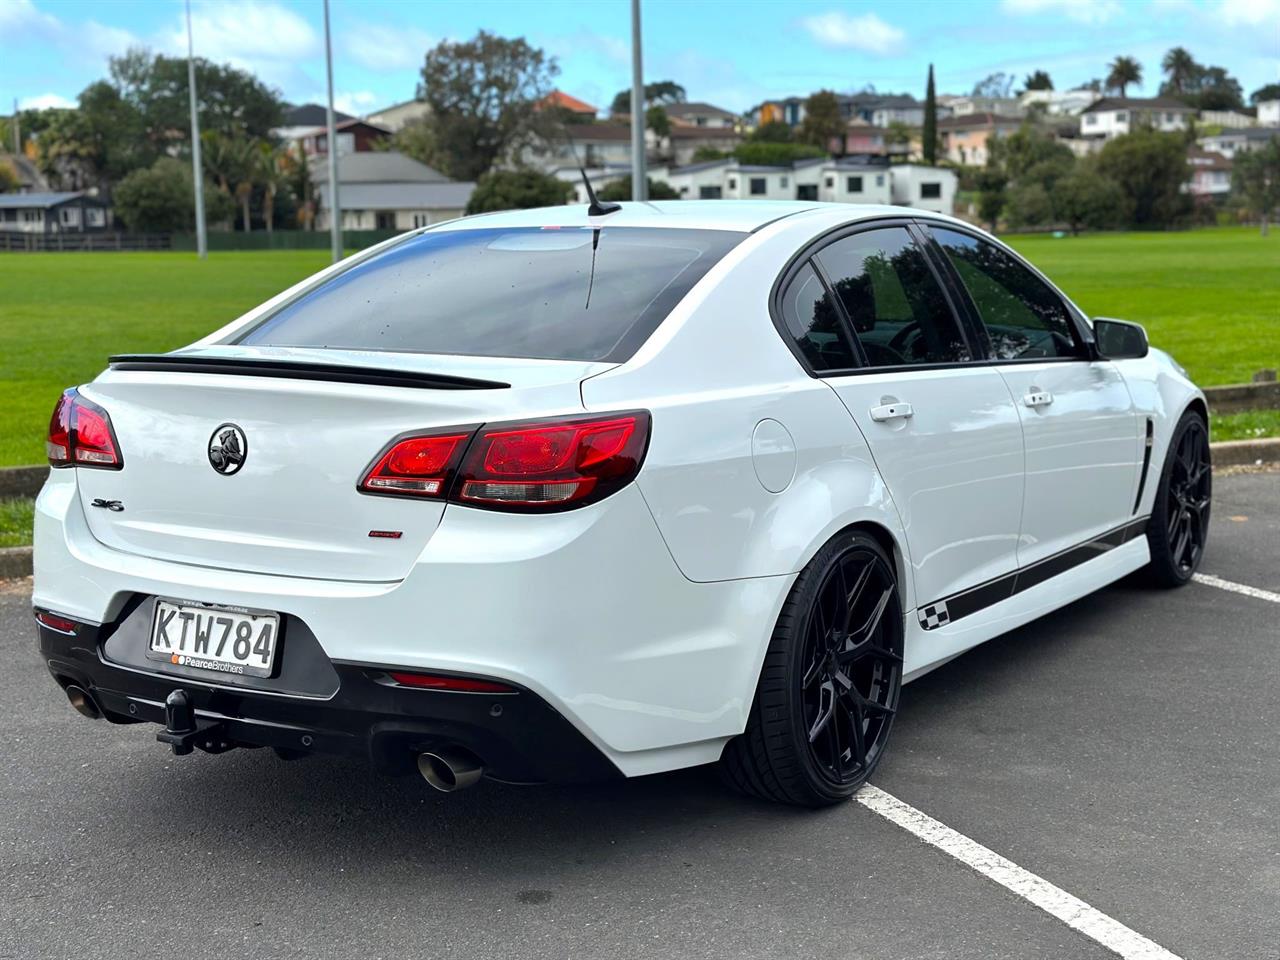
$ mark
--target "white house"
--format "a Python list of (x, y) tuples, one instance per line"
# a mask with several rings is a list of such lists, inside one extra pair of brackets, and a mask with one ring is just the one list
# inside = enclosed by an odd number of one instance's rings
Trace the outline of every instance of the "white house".
[(663, 108), (673, 125), (698, 127), (735, 129), (738, 124), (738, 117), (733, 113), (713, 105), (701, 102), (682, 102), (678, 103), (664, 104)]
[(1101, 97), (1097, 92), (1082, 88), (1062, 91), (1052, 90), (1025, 90), (1018, 98), (1024, 109), (1028, 110), (1038, 106), (1049, 116), (1071, 116), (1078, 115)]
[(1275, 100), (1261, 101), (1256, 104), (1258, 125), (1268, 127), (1280, 127), (1280, 99)]
[(1198, 138), (1197, 143), (1203, 150), (1220, 154), (1230, 160), (1238, 153), (1245, 152), (1262, 147), (1272, 139), (1280, 136), (1280, 128), (1254, 127), (1253, 128), (1225, 130), (1218, 134)]
[(958, 178), (952, 170), (915, 164), (902, 164), (890, 167), (893, 203), (948, 214), (953, 211)]
[(392, 132), (400, 130), (410, 121), (423, 118), (430, 113), (430, 109), (424, 101), (415, 99), (393, 105), (368, 114), (364, 119), (387, 129)]
[(1232, 110), (1203, 110), (1199, 112), (1198, 123), (1203, 126), (1217, 126), (1229, 129), (1243, 129), (1257, 126), (1257, 118), (1251, 114)]
[(863, 159), (824, 160), (819, 171), (817, 200), (829, 202), (888, 204), (892, 202), (892, 169), (886, 164), (872, 164)]
[(1022, 116), (1026, 111), (1025, 104), (1018, 98), (1006, 97), (956, 96), (950, 98), (949, 104), (952, 117), (959, 117), (982, 113), (1018, 117)]
[(1207, 196), (1216, 197), (1228, 195), (1231, 189), (1232, 160), (1219, 153), (1193, 148), (1188, 153), (1188, 162), (1191, 172), (1191, 176), (1186, 187), (1186, 191), (1196, 196)]
[(1108, 140), (1131, 132), (1141, 126), (1148, 126), (1161, 131), (1180, 131), (1185, 129), (1196, 111), (1181, 101), (1168, 97), (1142, 98), (1115, 98), (1101, 98), (1083, 110), (1081, 117), (1081, 136), (1088, 138), (1100, 138)]
[[(437, 171), (400, 153), (391, 151), (369, 151), (340, 155), (338, 159), (339, 195), (343, 229), (386, 230), (407, 230), (462, 216), (476, 184), (452, 181)], [(317, 190), (318, 204), (315, 229), (327, 229), (330, 222), (331, 198), (326, 157), (314, 157), (309, 170)]]

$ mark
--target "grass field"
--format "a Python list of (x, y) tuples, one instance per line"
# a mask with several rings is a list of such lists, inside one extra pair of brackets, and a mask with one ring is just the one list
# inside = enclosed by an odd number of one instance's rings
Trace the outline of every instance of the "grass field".
[[(62, 388), (92, 379), (111, 353), (161, 351), (188, 343), (327, 264), (324, 251), (216, 252), (204, 263), (186, 253), (0, 254), (0, 466), (43, 462), (43, 436), (54, 401)], [(1144, 323), (1154, 344), (1170, 351), (1202, 385), (1245, 381), (1259, 367), (1280, 365), (1280, 234), (1263, 240), (1254, 229), (1238, 228), (1167, 234), (1111, 234), (1058, 239), (1044, 236), (1010, 238), (1011, 243), (1039, 266), (1087, 311)]]

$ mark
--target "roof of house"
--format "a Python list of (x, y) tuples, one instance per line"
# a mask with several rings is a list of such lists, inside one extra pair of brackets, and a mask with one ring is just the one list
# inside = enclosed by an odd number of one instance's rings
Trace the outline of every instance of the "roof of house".
[(629, 124), (606, 122), (577, 123), (571, 126), (570, 132), (576, 142), (605, 141), (630, 141), (631, 132)]
[(0, 194), (0, 208), (17, 209), (48, 208), (81, 198), (97, 205), (106, 206), (105, 201), (79, 192), (52, 192), (8, 193)]
[(1230, 171), (1233, 166), (1232, 161), (1224, 155), (1215, 151), (1209, 151), (1191, 146), (1188, 150), (1188, 160), (1194, 169), (1204, 169)]
[[(341, 185), (367, 183), (390, 183), (399, 184), (422, 183), (450, 183), (450, 179), (440, 172), (401, 153), (393, 151), (362, 151), (339, 155), (338, 160), (339, 181)], [(310, 170), (312, 178), (319, 183), (328, 183), (327, 156), (317, 156), (311, 159)]]
[[(285, 112), (281, 127), (296, 127), (313, 126), (322, 127), (327, 123), (325, 106), (313, 103), (309, 103), (290, 107)], [(340, 122), (354, 119), (350, 115), (334, 110), (335, 122)]]
[(995, 125), (1007, 125), (1020, 126), (1022, 122), (1021, 118), (1000, 115), (988, 112), (976, 112), (976, 113), (947, 117), (938, 120), (938, 128), (943, 129)]
[(668, 170), (670, 175), (678, 175), (688, 173), (692, 173), (738, 163), (733, 157), (726, 157), (724, 158), (700, 162), (678, 167), (673, 167)]
[[(409, 183), (375, 183), (359, 182), (350, 184), (343, 181), (340, 193), (340, 205), (345, 210), (464, 209), (476, 185), (469, 182)], [(322, 207), (328, 207), (328, 182), (318, 185)]]
[(1194, 108), (1181, 101), (1171, 97), (1136, 98), (1122, 97), (1104, 97), (1094, 102), (1084, 109), (1081, 113), (1093, 113), (1132, 108), (1140, 109), (1144, 108), (1186, 112), (1195, 112)]
[(557, 107), (565, 109), (575, 113), (596, 114), (597, 108), (558, 89), (553, 90), (538, 102), (542, 105)]
[[(390, 136), (392, 132), (387, 127), (359, 118), (348, 118), (342, 121), (337, 121), (335, 117), (335, 131), (339, 132), (361, 127), (367, 128), (380, 135)], [(327, 134), (327, 127), (322, 120), (322, 125), (302, 132), (300, 136), (321, 136)]]
[(736, 118), (737, 115), (732, 112), (704, 102), (680, 102), (676, 103), (663, 104), (664, 111), (670, 116), (680, 118), (698, 116), (714, 116), (730, 118)]

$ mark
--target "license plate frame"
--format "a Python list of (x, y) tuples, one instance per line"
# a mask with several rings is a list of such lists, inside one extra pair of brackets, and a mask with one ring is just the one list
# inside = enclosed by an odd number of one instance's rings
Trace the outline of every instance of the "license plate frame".
[[(275, 672), (279, 655), (281, 616), (278, 612), (239, 606), (156, 596), (144, 651), (147, 658), (183, 670), (194, 670), (203, 675), (229, 677), (271, 677)], [(236, 650), (243, 636), (239, 624), (248, 624), (247, 652), (242, 658)], [(168, 642), (163, 646), (157, 646), (158, 634)], [(171, 615), (163, 623), (160, 616), (171, 609)], [(199, 636), (203, 618), (205, 629), (204, 637)], [(183, 612), (191, 614), (190, 619), (182, 620)], [(183, 621), (180, 628), (174, 620)]]

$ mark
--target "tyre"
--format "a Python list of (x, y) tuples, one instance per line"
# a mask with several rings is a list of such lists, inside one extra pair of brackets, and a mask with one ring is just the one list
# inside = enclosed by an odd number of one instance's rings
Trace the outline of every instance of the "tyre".
[(1151, 559), (1147, 570), (1149, 579), (1157, 586), (1176, 587), (1187, 583), (1199, 566), (1207, 539), (1211, 506), (1212, 476), (1207, 424), (1198, 413), (1187, 411), (1180, 420), (1174, 432), (1159, 482), (1147, 533)]
[(877, 541), (864, 533), (853, 531), (839, 534), (826, 544), (800, 574), (784, 605), (772, 635), (745, 732), (727, 745), (721, 760), (722, 775), (735, 789), (771, 801), (814, 807), (833, 804), (849, 798), (869, 777), (886, 750), (901, 691), (904, 634), (902, 607), (892, 561)]

